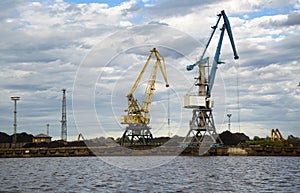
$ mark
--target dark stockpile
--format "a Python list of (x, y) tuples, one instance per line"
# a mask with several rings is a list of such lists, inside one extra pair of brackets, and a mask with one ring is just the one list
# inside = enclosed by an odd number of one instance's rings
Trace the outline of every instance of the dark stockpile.
[(17, 135), (17, 142), (21, 143), (25, 143), (32, 142), (33, 140), (33, 135), (25, 133), (26, 132), (21, 132), (23, 133), (18, 134), (20, 133), (15, 134)]
[[(18, 133), (16, 134), (17, 138), (17, 142), (20, 143), (27, 143), (32, 142), (33, 136), (33, 135), (25, 133), (26, 132), (21, 132), (23, 133)], [(0, 143), (12, 143), (13, 137), (14, 135), (9, 136), (8, 134), (1, 132), (0, 133)]]
[(229, 131), (225, 131), (223, 132), (219, 135), (219, 136), (222, 141), (224, 145), (237, 145), (241, 142), (243, 142), (250, 139), (249, 138), (248, 136), (247, 136), (243, 133), (232, 133)]
[(11, 143), (12, 141), (12, 137), (5, 133), (1, 132), (0, 133), (0, 143)]
[(25, 148), (41, 148), (39, 147), (51, 148), (68, 147), (86, 147), (85, 143), (82, 141), (64, 142), (66, 141), (53, 141), (49, 143), (43, 142), (36, 143), (34, 142), (28, 143), (23, 146)]
[(248, 141), (251, 139), (246, 135), (243, 133), (234, 133), (239, 139), (241, 142)]

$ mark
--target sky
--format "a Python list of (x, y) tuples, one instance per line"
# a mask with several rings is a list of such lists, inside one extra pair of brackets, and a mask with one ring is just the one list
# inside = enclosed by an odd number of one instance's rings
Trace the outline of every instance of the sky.
[[(191, 110), (182, 108), (182, 97), (189, 92), (194, 92), (193, 83), (198, 70), (187, 72), (186, 66), (195, 63), (200, 56), (211, 32), (211, 27), (216, 23), (217, 15), (224, 9), (229, 18), (236, 46), (240, 59), (235, 62), (227, 35), (225, 35), (221, 52), (221, 60), (225, 62), (218, 67), (212, 98), (214, 102), (214, 119), (219, 133), (228, 129), (228, 121), (227, 114), (231, 114), (231, 132), (242, 132), (251, 137), (256, 136), (264, 137), (270, 135), (271, 129), (279, 129), (285, 138), (289, 135), (300, 136), (300, 87), (298, 87), (300, 70), (299, 42), (300, 34), (300, 0), (243, 0), (239, 1), (229, 0), (176, 1), (172, 0), (130, 0), (126, 1), (90, 0), (49, 0), (45, 1), (23, 0), (1, 0), (0, 5), (0, 66), (0, 131), (13, 134), (13, 103), (9, 97), (16, 96), (22, 97), (17, 106), (17, 133), (25, 132), (35, 135), (46, 132), (46, 125), (50, 124), (50, 134), (55, 140), (60, 138), (61, 127), (62, 89), (67, 88), (67, 114), (68, 140), (74, 140), (80, 132), (87, 138), (103, 136), (121, 137), (126, 125), (119, 124), (119, 117), (125, 114), (124, 110), (127, 105), (127, 95), (153, 47), (157, 47), (160, 52), (165, 58), (170, 89), (166, 89), (160, 72), (158, 72), (157, 88), (151, 109), (151, 125), (155, 136), (165, 136), (170, 133), (184, 136), (188, 131)], [(136, 98), (141, 100), (151, 68), (147, 71), (136, 92)], [(210, 59), (214, 55), (219, 33), (218, 29), (207, 52)], [(172, 124), (166, 123), (169, 116)]]

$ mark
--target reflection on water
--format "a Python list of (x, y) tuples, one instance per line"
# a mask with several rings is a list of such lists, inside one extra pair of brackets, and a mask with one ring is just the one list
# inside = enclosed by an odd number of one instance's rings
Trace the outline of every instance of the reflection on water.
[[(0, 192), (218, 192), (222, 191), (233, 192), (299, 192), (300, 188), (300, 158), (296, 157), (177, 157), (163, 165), (151, 169), (143, 170), (130, 170), (118, 168), (108, 164), (96, 157), (65, 157), (63, 158), (15, 158), (0, 159)], [(133, 157), (126, 158), (126, 162), (132, 162), (144, 160), (162, 160), (166, 157)], [(118, 157), (110, 158), (106, 159), (115, 159)]]

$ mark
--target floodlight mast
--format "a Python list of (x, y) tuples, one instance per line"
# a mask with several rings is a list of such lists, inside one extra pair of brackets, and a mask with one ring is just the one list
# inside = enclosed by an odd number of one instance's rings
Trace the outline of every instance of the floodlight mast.
[(61, 140), (63, 141), (67, 141), (67, 125), (66, 110), (66, 89), (64, 88), (62, 89), (63, 93), (62, 106), (62, 113), (61, 128)]
[[(201, 146), (205, 135), (210, 136), (211, 140), (209, 143), (216, 143), (217, 141), (218, 135), (215, 128), (212, 112), (212, 102), (210, 99), (212, 92), (214, 84), (216, 73), (217, 68), (219, 64), (224, 63), (220, 61), (221, 48), (225, 31), (227, 31), (231, 44), (234, 55), (235, 60), (239, 59), (235, 45), (231, 28), (228, 18), (226, 15), (223, 9), (219, 15), (215, 26), (212, 27), (212, 32), (207, 43), (203, 52), (200, 58), (197, 62), (192, 65), (187, 65), (187, 70), (189, 71), (193, 70), (196, 65), (199, 69), (199, 77), (196, 78), (198, 82), (194, 85), (199, 87), (198, 95), (189, 95), (184, 96), (184, 107), (193, 109), (193, 114), (192, 119), (190, 122), (190, 129), (183, 142), (184, 143), (194, 143)], [(214, 35), (220, 21), (223, 16), (224, 22), (221, 28), (221, 32), (211, 68), (208, 70), (209, 74), (207, 74), (205, 69), (210, 67), (208, 57), (204, 57), (207, 50)], [(191, 133), (193, 135), (191, 138)], [(222, 143), (220, 139), (218, 140)]]
[(13, 143), (16, 148), (17, 138), (17, 133), (16, 135), (17, 129), (17, 101), (21, 100), (20, 99), (20, 97), (13, 96), (15, 97), (11, 97), (11, 100), (15, 101), (14, 102), (14, 122), (13, 127), (14, 125), (13, 136)]

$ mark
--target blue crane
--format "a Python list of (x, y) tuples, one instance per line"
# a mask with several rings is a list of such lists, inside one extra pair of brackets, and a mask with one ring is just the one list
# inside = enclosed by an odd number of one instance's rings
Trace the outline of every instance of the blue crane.
[(209, 75), (208, 81), (209, 83), (207, 89), (207, 97), (210, 97), (214, 84), (215, 77), (218, 64), (223, 63), (219, 61), (224, 34), (225, 29), (226, 30), (228, 34), (231, 44), (234, 55), (234, 60), (239, 59), (239, 57), (237, 53), (234, 41), (233, 36), (228, 18), (226, 15), (224, 10), (222, 10), (220, 15), (219, 13), (218, 15), (218, 19), (215, 26), (212, 26), (213, 31), (212, 32), (204, 50), (200, 58), (195, 64), (187, 66), (187, 70), (190, 71), (196, 66), (199, 66), (200, 64), (208, 61), (208, 57), (204, 58), (204, 56), (208, 48), (216, 30), (221, 19), (222, 16), (224, 20), (224, 23), (221, 29), (221, 33), (219, 39), (217, 48), (215, 53), (213, 62)]
[[(230, 25), (229, 21), (226, 15), (224, 10), (222, 10), (218, 17), (216, 25), (211, 28), (213, 29), (205, 48), (200, 58), (197, 62), (192, 65), (187, 65), (187, 70), (189, 71), (193, 70), (196, 65), (199, 69), (199, 76), (195, 85), (199, 87), (199, 91), (197, 95), (188, 94), (184, 96), (184, 107), (192, 109), (192, 118), (189, 123), (190, 128), (186, 136), (183, 141), (183, 144), (195, 145), (199, 146), (199, 154), (201, 154), (208, 150), (209, 146), (218, 143), (222, 143), (221, 139), (218, 136), (215, 126), (212, 111), (213, 102), (210, 99), (213, 88), (218, 64), (222, 63), (219, 58), (220, 58), (221, 49), (225, 30), (227, 31), (231, 44), (232, 49), (234, 54), (234, 59), (238, 59), (239, 57), (236, 50)], [(209, 65), (209, 57), (204, 57), (222, 17), (224, 18), (224, 23), (221, 28), (221, 31), (218, 43), (214, 57), (211, 68)], [(210, 68), (207, 75), (205, 68)]]

